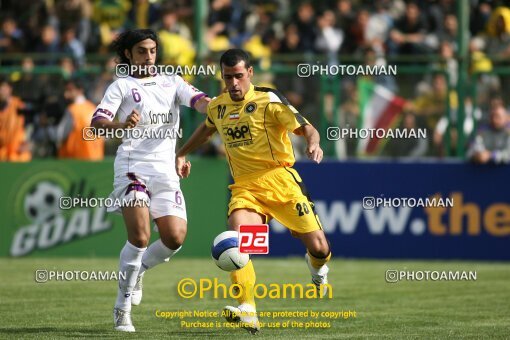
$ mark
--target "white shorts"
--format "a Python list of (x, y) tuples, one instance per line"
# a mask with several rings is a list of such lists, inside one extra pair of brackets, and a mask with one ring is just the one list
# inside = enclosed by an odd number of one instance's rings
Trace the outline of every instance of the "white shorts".
[[(114, 179), (114, 191), (108, 196), (114, 200), (117, 199), (124, 202), (128, 202), (132, 200), (141, 200), (145, 201), (149, 208), (149, 212), (153, 220), (163, 216), (177, 216), (187, 221), (185, 201), (182, 193), (180, 189), (180, 181), (176, 180), (166, 173), (150, 171), (137, 172), (133, 167), (129, 170), (135, 170), (135, 172), (119, 171)], [(110, 207), (106, 210), (109, 212), (121, 213), (121, 207)], [(133, 206), (141, 206), (139, 205), (133, 204)]]

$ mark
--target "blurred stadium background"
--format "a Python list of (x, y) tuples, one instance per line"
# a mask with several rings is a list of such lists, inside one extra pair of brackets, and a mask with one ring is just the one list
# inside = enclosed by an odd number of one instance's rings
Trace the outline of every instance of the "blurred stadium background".
[[(295, 139), (296, 166), (306, 183), (333, 247), (335, 278), (343, 291), (360, 289), (368, 295), (358, 296), (358, 303), (341, 292), (341, 299), (316, 308), (332, 309), (346, 301), (346, 308), (358, 308), (376, 321), (365, 325), (360, 337), (387, 336), (437, 336), (450, 329), (450, 335), (459, 336), (468, 327), (467, 336), (505, 337), (496, 314), (508, 315), (502, 282), (508, 283), (510, 269), (506, 262), (495, 265), (483, 262), (436, 262), (440, 260), (509, 260), (510, 208), (508, 197), (508, 164), (510, 152), (505, 143), (503, 156), (483, 165), (469, 161), (477, 133), (489, 130), (493, 112), (507, 112), (510, 77), (510, 1), (465, 0), (395, 1), (332, 0), (316, 1), (268, 0), (154, 0), (0, 0), (0, 173), (5, 193), (0, 208), (0, 257), (26, 257), (30, 259), (1, 259), (14, 281), (4, 287), (8, 293), (24, 283), (27, 293), (33, 285), (33, 270), (46, 266), (48, 270), (73, 267), (64, 258), (82, 257), (79, 266), (88, 270), (115, 269), (116, 260), (100, 261), (97, 257), (117, 257), (126, 237), (121, 217), (107, 215), (102, 207), (59, 209), (59, 197), (107, 197), (113, 186), (113, 160), (119, 140), (98, 141), (98, 152), (91, 156), (69, 151), (69, 135), (63, 133), (72, 103), (83, 103), (80, 88), (93, 110), (115, 78), (115, 60), (109, 44), (123, 29), (152, 27), (158, 32), (161, 44), (159, 63), (169, 65), (215, 65), (225, 49), (239, 46), (251, 52), (255, 67), (254, 84), (278, 88), (320, 131), (326, 160), (318, 167), (302, 159), (303, 145)], [(189, 232), (180, 263), (205, 269), (213, 265), (208, 256), (213, 237), (224, 230), (230, 177), (221, 144), (216, 137), (192, 157), (192, 177), (182, 182), (188, 208)], [(392, 115), (384, 128), (427, 129), (427, 138), (364, 141), (353, 138), (327, 140), (327, 130), (332, 127), (366, 127), (377, 88), (385, 89), (385, 105), (393, 104)], [(383, 278), (385, 269), (406, 269), (479, 270), (478, 282), (472, 284), (443, 283), (438, 296), (418, 282), (389, 289)], [(397, 76), (297, 76), (298, 64), (318, 65), (397, 65)], [(363, 198), (454, 198), (453, 208), (395, 207), (363, 208)], [(276, 221), (271, 228), (271, 257), (302, 256), (302, 246)], [(13, 313), (0, 330), (13, 337), (34, 333), (47, 322), (57, 322), (58, 316), (38, 320), (35, 327), (24, 325), (26, 333), (12, 330), (23, 325)], [(212, 97), (223, 91), (219, 73), (215, 77), (191, 76), (186, 79)], [(181, 110), (184, 141), (204, 117), (190, 109)], [(419, 326), (411, 310), (420, 303), (439, 315), (425, 327)], [(106, 336), (91, 329), (80, 333), (80, 323), (71, 318), (61, 336)], [(111, 295), (102, 288), (101, 312), (95, 315), (97, 327), (111, 327), (101, 320), (115, 288), (110, 284)], [(389, 324), (404, 317), (418, 331), (394, 329)], [(360, 325), (339, 323), (334, 327), (346, 327), (346, 336), (358, 334)], [(57, 299), (60, 285), (52, 282), (44, 289), (38, 285), (37, 296), (47, 288)], [(196, 270), (186, 275), (219, 275), (214, 269)], [(182, 309), (185, 303), (174, 296), (168, 309)], [(370, 298), (370, 290), (379, 284), (379, 293), (393, 298)], [(478, 306), (482, 306), (472, 317), (457, 308)], [(4, 307), (16, 307), (22, 297), (15, 293)], [(447, 308), (441, 304), (448, 294), (460, 294)], [(416, 301), (397, 300), (406, 293), (417, 295)], [(381, 262), (357, 262), (347, 258), (372, 258)], [(169, 280), (160, 267), (154, 279)], [(432, 260), (428, 262), (402, 262), (402, 258)], [(51, 339), (58, 325), (44, 330)], [(498, 140), (510, 141), (506, 128)], [(337, 332), (323, 333), (324, 338), (336, 338)], [(279, 309), (298, 308), (291, 301)], [(207, 336), (213, 333), (203, 331), (190, 336)], [(270, 261), (261, 266), (270, 272)], [(152, 333), (145, 336), (163, 336), (167, 333)], [(158, 294), (165, 294), (165, 288), (158, 286)], [(383, 308), (396, 308), (388, 315)], [(443, 323), (452, 316), (453, 325)]]

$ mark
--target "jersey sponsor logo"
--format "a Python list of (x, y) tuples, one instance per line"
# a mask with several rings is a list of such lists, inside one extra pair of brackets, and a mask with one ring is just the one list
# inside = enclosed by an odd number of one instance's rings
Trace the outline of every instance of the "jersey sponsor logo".
[(151, 83), (147, 83), (141, 84), (144, 86), (151, 86), (156, 85), (156, 82), (149, 82)]
[(223, 131), (225, 144), (229, 147), (235, 147), (252, 144), (253, 142), (249, 124), (247, 123), (245, 124), (233, 125), (227, 125), (223, 126)]
[(218, 111), (217, 119), (223, 119), (224, 115), (226, 111), (226, 105), (218, 105), (217, 109)]
[(266, 224), (262, 224), (260, 225), (240, 225), (239, 230), (239, 247), (240, 253), (257, 254), (269, 254), (269, 226)]
[(230, 120), (239, 119), (240, 116), (239, 113), (231, 113), (229, 116), (229, 118)]
[(254, 112), (257, 108), (257, 104), (253, 102), (251, 102), (247, 104), (245, 108), (246, 113), (250, 114)]
[(150, 124), (156, 125), (165, 124), (174, 124), (174, 120), (173, 113), (170, 111), (166, 113), (155, 113), (149, 112), (150, 122)]

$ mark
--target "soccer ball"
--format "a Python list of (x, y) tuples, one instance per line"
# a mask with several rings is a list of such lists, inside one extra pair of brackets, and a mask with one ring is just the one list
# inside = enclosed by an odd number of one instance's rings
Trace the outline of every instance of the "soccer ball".
[(217, 266), (221, 269), (228, 272), (240, 269), (246, 265), (250, 259), (249, 254), (239, 253), (238, 243), (239, 235), (237, 231), (225, 231), (220, 234), (214, 239), (211, 251), (212, 256)]
[(27, 217), (38, 225), (52, 220), (60, 214), (59, 202), (60, 198), (63, 194), (62, 188), (54, 183), (49, 181), (41, 181), (34, 185), (24, 198), (24, 210)]

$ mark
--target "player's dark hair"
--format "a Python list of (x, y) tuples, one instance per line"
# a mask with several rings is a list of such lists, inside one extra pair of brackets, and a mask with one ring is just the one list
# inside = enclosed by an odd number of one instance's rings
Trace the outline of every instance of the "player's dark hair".
[(223, 65), (230, 67), (232, 67), (238, 64), (239, 62), (244, 61), (246, 69), (247, 69), (251, 66), (250, 57), (248, 53), (241, 49), (230, 49), (223, 53), (223, 54), (220, 59), (220, 67)]
[(130, 52), (133, 47), (137, 43), (144, 40), (149, 39), (153, 40), (156, 44), (156, 48), (158, 48), (159, 44), (158, 38), (156, 33), (151, 29), (139, 29), (135, 30), (131, 30), (121, 33), (118, 37), (112, 44), (112, 46), (116, 53), (119, 59), (119, 63), (124, 64), (130, 64), (129, 59), (125, 56), (124, 52), (127, 48)]

